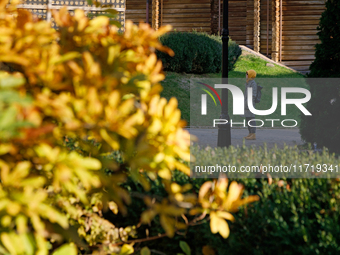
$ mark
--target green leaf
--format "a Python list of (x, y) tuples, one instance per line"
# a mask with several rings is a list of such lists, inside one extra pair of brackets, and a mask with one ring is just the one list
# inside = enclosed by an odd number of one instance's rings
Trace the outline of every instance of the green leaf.
[(13, 124), (15, 124), (16, 119), (17, 111), (15, 107), (10, 107), (0, 115), (0, 129), (3, 129), (9, 127)]
[(62, 246), (55, 251), (52, 255), (77, 255), (77, 249), (74, 244), (66, 244)]
[(115, 20), (110, 20), (109, 24), (110, 22), (110, 25), (114, 25), (118, 27), (119, 28), (123, 27), (122, 26), (120, 22)]
[(0, 90), (0, 102), (7, 103), (7, 104), (14, 103), (14, 102), (24, 106), (26, 106), (30, 105), (33, 101), (31, 97), (27, 96), (24, 97), (20, 96), (18, 92), (10, 90)]
[(5, 72), (0, 72), (0, 88), (11, 88), (18, 87), (22, 85), (26, 82), (24, 77), (17, 77), (9, 74)]
[(184, 241), (180, 241), (180, 247), (185, 254), (186, 255), (191, 255), (191, 250), (188, 244)]
[(25, 254), (28, 255), (32, 255), (34, 254), (35, 246), (34, 237), (33, 239), (32, 234), (27, 234), (29, 233), (22, 235), (21, 239), (23, 242), (23, 244), (25, 248)]
[(110, 9), (104, 9), (103, 11), (107, 12), (111, 14), (113, 14), (117, 16), (117, 15), (119, 12), (117, 10), (109, 8)]
[(143, 255), (150, 255), (151, 253), (148, 247), (143, 247), (141, 250), (140, 254)]

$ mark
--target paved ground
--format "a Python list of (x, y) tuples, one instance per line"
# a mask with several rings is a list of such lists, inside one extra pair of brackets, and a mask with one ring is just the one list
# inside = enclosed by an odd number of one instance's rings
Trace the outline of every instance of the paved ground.
[[(299, 133), (299, 129), (294, 128), (290, 129), (262, 129), (258, 128), (256, 134), (256, 140), (246, 140), (244, 144), (249, 145), (263, 146), (263, 143), (266, 143), (268, 148), (272, 148), (276, 143), (279, 149), (284, 147), (284, 143), (290, 146), (299, 145), (303, 144)], [(198, 138), (198, 144), (203, 146), (207, 146), (216, 147), (217, 143), (218, 129), (189, 128), (187, 129), (190, 133)], [(231, 144), (234, 146), (242, 146), (243, 142), (243, 137), (249, 134), (247, 129), (231, 129)]]

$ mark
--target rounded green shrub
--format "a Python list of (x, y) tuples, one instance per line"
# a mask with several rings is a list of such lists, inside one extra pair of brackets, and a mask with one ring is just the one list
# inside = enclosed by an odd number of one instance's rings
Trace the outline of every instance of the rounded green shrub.
[[(191, 73), (217, 73), (221, 71), (222, 65), (222, 42), (221, 37), (205, 34), (207, 33), (195, 32), (174, 32), (165, 35), (160, 38), (162, 44), (170, 48), (175, 52), (175, 56), (172, 57), (161, 52), (156, 53), (158, 57), (162, 60), (164, 68), (167, 71)], [(241, 49), (235, 42), (230, 40), (228, 46), (229, 63), (228, 68), (230, 72), (233, 69), (238, 58), (241, 54)]]

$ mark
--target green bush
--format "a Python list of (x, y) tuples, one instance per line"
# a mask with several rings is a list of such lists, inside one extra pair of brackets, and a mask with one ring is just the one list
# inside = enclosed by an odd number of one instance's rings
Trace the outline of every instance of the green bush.
[[(222, 42), (221, 37), (210, 35), (200, 32), (174, 32), (165, 35), (160, 38), (162, 44), (169, 47), (175, 52), (175, 56), (172, 57), (161, 52), (156, 53), (158, 57), (162, 60), (164, 66), (164, 70), (176, 72), (197, 73), (217, 73), (221, 71), (222, 65)], [(229, 71), (232, 71), (238, 58), (241, 54), (241, 49), (236, 43), (230, 40), (228, 53), (229, 57)]]
[(218, 255), (231, 254), (235, 255), (248, 254), (256, 255), (269, 254), (285, 255), (296, 254), (339, 254), (340, 250), (339, 242), (340, 238), (339, 216), (340, 194), (339, 190), (340, 186), (339, 182), (334, 179), (274, 179), (270, 185), (267, 179), (242, 179), (243, 183), (246, 187), (245, 194), (251, 193), (260, 195), (260, 201), (249, 206), (239, 211), (236, 215), (236, 220), (234, 224), (231, 224), (231, 235), (227, 240), (223, 240), (216, 235), (208, 233), (209, 228), (208, 224), (202, 225), (194, 230), (200, 232), (196, 234), (201, 237), (201, 241), (215, 249)]
[(311, 64), (309, 77), (340, 77), (340, 15), (339, 17), (340, 9), (340, 1), (328, 0), (326, 3), (326, 8), (321, 17), (320, 22), (318, 28), (318, 35), (321, 43), (316, 45), (315, 59), (313, 63)]
[[(209, 221), (199, 225), (189, 227), (186, 232), (171, 239), (166, 237), (148, 242), (148, 247), (153, 250), (162, 252), (166, 254), (176, 254), (180, 252), (179, 241), (185, 241), (189, 245), (193, 254), (202, 255), (202, 247), (207, 245), (214, 249), (217, 255), (234, 254), (253, 254), (257, 255), (268, 254), (286, 255), (295, 254), (340, 254), (340, 227), (339, 223), (340, 191), (340, 184), (339, 179), (288, 179), (284, 178), (278, 179), (252, 179), (229, 179), (229, 183), (234, 180), (245, 185), (244, 196), (256, 194), (260, 197), (259, 201), (242, 208), (235, 216), (236, 221), (230, 224), (231, 233), (228, 239), (223, 239), (217, 234), (212, 234), (209, 230)], [(340, 159), (325, 151), (321, 154), (313, 154), (292, 148), (266, 150), (257, 150), (247, 147), (224, 149), (219, 148), (213, 149), (209, 148), (204, 150), (194, 147), (192, 151), (199, 160), (199, 164), (208, 165), (222, 158), (230, 161), (235, 158), (235, 165), (253, 165), (255, 160), (264, 163), (286, 164), (290, 163), (299, 164), (306, 162), (327, 163), (340, 166)], [(130, 179), (124, 186), (132, 194), (133, 204), (126, 218), (111, 214), (108, 218), (116, 222), (132, 225), (139, 221), (139, 214), (146, 209), (140, 194), (144, 192), (141, 186)], [(181, 185), (189, 183), (193, 186), (194, 191), (198, 193), (203, 183), (209, 180), (202, 178), (198, 179), (190, 178), (178, 171), (173, 175), (173, 181)], [(141, 226), (138, 230), (139, 235), (143, 235), (147, 230), (151, 237), (163, 232), (160, 223), (157, 218), (151, 226)], [(159, 180), (152, 182), (150, 191), (145, 194), (156, 197), (163, 197), (167, 193)]]
[[(309, 81), (310, 89), (312, 96), (311, 100), (307, 103), (307, 107), (313, 116), (302, 116), (301, 121), (300, 132), (303, 139), (307, 142), (313, 143), (315, 142), (320, 146), (325, 146), (333, 151), (340, 152), (340, 84), (327, 84), (327, 81), (322, 84), (320, 82)], [(321, 43), (316, 45), (315, 60), (310, 67), (311, 73), (307, 76), (312, 78), (327, 77), (340, 77), (340, 1), (327, 1), (325, 10), (321, 17), (318, 29), (318, 33)]]

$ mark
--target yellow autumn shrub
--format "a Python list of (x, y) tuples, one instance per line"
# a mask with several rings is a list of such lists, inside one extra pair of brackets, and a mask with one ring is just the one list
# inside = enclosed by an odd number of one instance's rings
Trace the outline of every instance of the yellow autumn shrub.
[[(241, 198), (243, 187), (233, 182), (227, 191), (227, 180), (212, 181), (203, 185), (198, 198), (192, 193), (190, 185), (184, 186), (171, 182), (172, 173), (176, 169), (190, 175), (186, 162), (190, 161), (190, 137), (184, 126), (175, 97), (169, 101), (159, 96), (161, 89), (160, 81), (164, 79), (161, 61), (156, 59), (155, 49), (173, 54), (172, 50), (162, 46), (158, 40), (159, 36), (171, 30), (168, 25), (156, 31), (146, 24), (134, 25), (127, 20), (124, 33), (119, 33), (118, 28), (110, 24), (108, 18), (103, 16), (89, 20), (83, 12), (77, 9), (72, 17), (65, 8), (52, 14), (59, 30), (52, 29), (49, 22), (38, 20), (29, 12), (17, 9), (14, 1), (0, 0), (0, 61), (10, 69), (0, 73), (0, 254), (75, 254), (82, 252), (97, 254), (133, 254), (133, 243), (127, 241), (136, 238), (137, 225), (119, 228), (104, 218), (102, 212), (108, 210), (125, 215), (130, 202), (130, 194), (121, 186), (128, 176), (141, 183), (145, 190), (149, 189), (151, 181), (160, 177), (169, 195), (160, 202), (156, 202), (150, 197), (145, 196), (145, 203), (148, 208), (141, 216), (141, 223), (148, 223), (158, 214), (166, 235), (173, 237), (176, 230), (190, 226), (178, 216), (191, 215), (203, 219), (202, 215), (210, 215), (212, 233), (219, 233), (225, 238), (230, 234), (226, 220), (234, 220), (231, 212), (235, 212), (240, 205), (254, 201), (257, 197)], [(120, 151), (124, 159), (124, 167), (104, 157), (115, 151)], [(70, 138), (82, 145), (83, 151), (70, 151), (64, 144)], [(104, 173), (103, 167), (112, 170), (111, 176)]]

